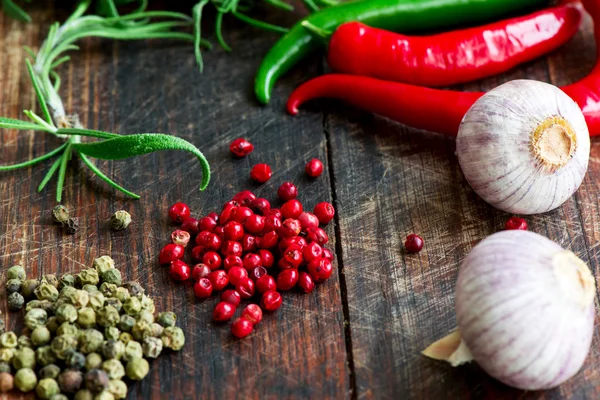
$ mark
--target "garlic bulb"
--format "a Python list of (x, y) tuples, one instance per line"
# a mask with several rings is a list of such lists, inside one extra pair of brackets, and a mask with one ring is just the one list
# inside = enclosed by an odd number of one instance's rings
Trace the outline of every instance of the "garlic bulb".
[(578, 372), (587, 356), (592, 339), (595, 310), (594, 302), (596, 290), (595, 281), (587, 265), (574, 254), (543, 236), (527, 231), (512, 230), (497, 233), (485, 239), (472, 250), (461, 265), (456, 288), (456, 307), (458, 331), (428, 347), (423, 353), (427, 356), (448, 361), (455, 365), (474, 360), (490, 375), (510, 386), (527, 390), (539, 390), (558, 386)]
[(460, 126), (457, 141), (457, 156), (463, 172), (469, 184), (477, 194), (494, 207), (507, 212), (519, 214), (531, 214), (547, 212), (563, 204), (579, 187), (587, 169), (590, 150), (589, 132), (583, 115), (577, 104), (563, 92), (553, 85), (531, 80), (515, 80), (502, 85), (488, 92), (477, 101), (466, 114)]

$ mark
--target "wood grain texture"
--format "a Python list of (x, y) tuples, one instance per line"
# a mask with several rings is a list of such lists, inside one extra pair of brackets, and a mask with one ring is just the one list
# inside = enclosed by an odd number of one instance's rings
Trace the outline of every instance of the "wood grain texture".
[[(12, 264), (23, 263), (31, 277), (45, 273), (75, 271), (90, 266), (95, 256), (110, 254), (126, 278), (139, 280), (156, 299), (157, 310), (175, 310), (188, 339), (182, 353), (168, 353), (153, 361), (150, 377), (132, 386), (128, 399), (228, 399), (349, 398), (350, 387), (341, 292), (337, 275), (310, 295), (284, 294), (284, 305), (278, 312), (267, 315), (251, 337), (234, 341), (228, 324), (215, 325), (211, 318), (216, 296), (204, 302), (195, 301), (191, 287), (175, 284), (157, 263), (157, 255), (174, 228), (167, 222), (166, 210), (171, 203), (186, 200), (197, 217), (219, 208), (237, 192), (248, 188), (277, 205), (275, 189), (285, 180), (292, 180), (299, 186), (300, 198), (308, 209), (322, 201), (331, 201), (331, 184), (328, 173), (316, 181), (305, 178), (304, 165), (311, 157), (326, 159), (326, 143), (321, 114), (295, 120), (282, 112), (284, 97), (278, 92), (273, 107), (260, 108), (252, 98), (252, 80), (259, 61), (277, 37), (234, 23), (227, 37), (236, 50), (230, 54), (220, 50), (205, 53), (205, 75), (198, 75), (191, 45), (173, 42), (116, 43), (111, 41), (87, 40), (68, 66), (61, 69), (63, 98), (68, 112), (78, 114), (85, 127), (122, 133), (171, 132), (197, 145), (210, 160), (214, 178), (207, 192), (198, 192), (201, 173), (197, 160), (185, 152), (164, 152), (119, 162), (98, 162), (107, 175), (143, 197), (141, 201), (129, 200), (108, 187), (74, 160), (67, 175), (63, 202), (79, 218), (80, 230), (75, 236), (63, 235), (51, 221), (55, 182), (40, 194), (35, 190), (51, 163), (20, 171), (3, 174), (0, 178), (0, 265), (3, 271)], [(35, 10), (32, 18), (43, 23), (25, 25), (0, 17), (0, 115), (19, 119), (22, 110), (35, 107), (31, 88), (25, 74), (23, 45), (39, 46), (53, 17), (52, 2), (46, 2), (49, 11)], [(39, 133), (7, 131), (0, 134), (0, 163), (14, 163), (56, 147), (60, 142)], [(257, 148), (247, 159), (233, 160), (227, 147), (232, 139), (242, 136), (249, 138)], [(249, 168), (257, 162), (268, 162), (275, 172), (269, 184), (259, 186), (250, 183)], [(114, 233), (107, 226), (108, 217), (118, 209), (127, 209), (135, 219), (127, 231)], [(278, 91), (297, 85), (307, 71), (316, 72), (317, 63), (313, 61), (288, 77)], [(18, 314), (8, 313), (3, 299), (0, 304), (10, 327), (17, 327)], [(273, 14), (283, 24), (291, 24), (299, 15)], [(331, 225), (331, 246), (335, 247), (335, 235)]]

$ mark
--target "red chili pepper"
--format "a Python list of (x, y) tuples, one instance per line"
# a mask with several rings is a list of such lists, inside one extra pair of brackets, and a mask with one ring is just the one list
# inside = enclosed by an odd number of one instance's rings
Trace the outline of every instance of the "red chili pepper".
[(472, 81), (502, 73), (518, 65), (539, 57), (561, 46), (576, 34), (582, 19), (582, 11), (579, 4), (569, 3), (526, 15), (482, 26), (448, 32), (430, 36), (407, 36), (353, 22), (342, 25), (333, 34), (329, 43), (328, 62), (334, 71), (350, 74), (366, 76), (424, 86), (444, 86)]
[[(293, 92), (288, 101), (287, 108), (289, 113), (296, 115), (301, 104), (309, 100), (321, 97), (337, 98), (369, 111), (376, 113), (413, 127), (437, 132), (451, 136), (456, 136), (463, 116), (478, 98), (482, 96), (483, 92), (463, 92), (435, 89), (359, 76), (335, 74), (331, 74), (316, 78), (302, 85)], [(595, 28), (595, 39), (597, 44), (597, 57), (596, 66), (589, 75), (578, 82), (561, 88), (582, 108), (591, 137), (600, 135), (600, 0), (582, 0), (585, 9), (593, 17)]]

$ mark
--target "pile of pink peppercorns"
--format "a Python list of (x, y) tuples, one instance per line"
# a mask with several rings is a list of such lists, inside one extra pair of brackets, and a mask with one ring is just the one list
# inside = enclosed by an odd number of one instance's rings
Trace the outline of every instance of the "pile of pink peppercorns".
[[(249, 304), (232, 324), (232, 332), (238, 339), (249, 335), (262, 318), (262, 311), (276, 311), (282, 304), (281, 292), (296, 289), (304, 293), (312, 293), (316, 283), (321, 283), (329, 279), (333, 271), (333, 253), (323, 246), (328, 242), (328, 234), (319, 226), (328, 224), (333, 218), (335, 213), (332, 204), (325, 202), (317, 204), (311, 212), (304, 211), (302, 203), (297, 199), (298, 189), (292, 182), (284, 182), (277, 191), (278, 198), (284, 202), (280, 208), (271, 208), (270, 202), (264, 198), (256, 198), (255, 194), (247, 190), (238, 193), (225, 205), (219, 214), (212, 212), (199, 219), (193, 218), (189, 207), (183, 203), (176, 203), (169, 208), (169, 216), (172, 222), (182, 226), (171, 234), (171, 243), (164, 246), (159, 255), (160, 265), (169, 265), (169, 275), (178, 282), (193, 280), (195, 296), (200, 299), (206, 299), (216, 292), (222, 292), (213, 313), (214, 321), (227, 321), (233, 318), (234, 314), (242, 299), (254, 300), (261, 305)], [(186, 255), (186, 247), (190, 248), (189, 257), (196, 264), (192, 267), (183, 260)], [(236, 143), (235, 149), (248, 148), (243, 144)], [(231, 146), (233, 152), (234, 142)]]

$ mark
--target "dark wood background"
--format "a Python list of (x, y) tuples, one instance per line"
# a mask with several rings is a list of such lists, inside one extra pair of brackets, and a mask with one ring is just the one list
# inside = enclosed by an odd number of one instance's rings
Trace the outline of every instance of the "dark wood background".
[[(218, 49), (205, 53), (205, 73), (199, 76), (189, 44), (157, 42), (121, 43), (87, 39), (69, 65), (62, 68), (63, 96), (68, 112), (78, 113), (85, 127), (125, 133), (164, 131), (176, 134), (196, 144), (210, 160), (214, 178), (207, 192), (197, 192), (201, 173), (196, 161), (186, 153), (164, 152), (126, 161), (98, 163), (111, 177), (144, 197), (140, 201), (128, 200), (94, 177), (76, 160), (68, 171), (63, 202), (79, 217), (81, 229), (75, 236), (63, 234), (51, 221), (55, 182), (40, 194), (35, 190), (50, 164), (0, 175), (0, 265), (2, 270), (21, 262), (31, 276), (84, 269), (99, 255), (110, 254), (128, 279), (139, 279), (157, 299), (158, 310), (177, 310), (188, 341), (182, 353), (171, 353), (153, 361), (150, 378), (132, 387), (129, 399), (283, 399), (291, 398), (410, 399), (596, 399), (600, 397), (600, 336), (596, 334), (590, 355), (582, 371), (558, 389), (538, 393), (513, 390), (486, 376), (475, 364), (456, 369), (421, 357), (420, 351), (455, 328), (454, 287), (459, 264), (476, 242), (501, 229), (509, 216), (488, 206), (471, 191), (458, 168), (454, 140), (406, 127), (335, 102), (322, 101), (304, 109), (299, 117), (286, 116), (283, 107), (292, 88), (325, 70), (322, 58), (316, 55), (297, 67), (276, 86), (271, 105), (261, 108), (253, 98), (252, 85), (257, 65), (277, 37), (228, 20), (226, 37), (235, 50), (230, 54)], [(166, 207), (180, 199), (190, 204), (196, 216), (218, 208), (239, 190), (248, 189), (273, 200), (277, 186), (286, 179), (298, 184), (302, 202), (311, 209), (319, 201), (333, 201), (337, 211), (335, 223), (330, 225), (331, 248), (336, 249), (338, 274), (309, 296), (286, 292), (282, 309), (266, 317), (254, 334), (243, 340), (233, 340), (228, 327), (210, 322), (215, 298), (202, 302), (195, 300), (191, 288), (173, 283), (155, 260), (172, 229), (166, 218)], [(575, 252), (597, 272), (600, 256), (598, 184), (600, 145), (593, 140), (588, 174), (576, 195), (556, 211), (527, 219), (532, 230), (547, 236)], [(37, 47), (45, 37), (49, 23), (65, 15), (48, 0), (32, 8), (33, 24), (21, 24), (0, 15), (0, 115), (19, 119), (23, 110), (37, 107), (25, 70), (23, 46)], [(594, 45), (589, 18), (579, 34), (561, 50), (504, 75), (462, 87), (466, 90), (488, 89), (514, 78), (532, 78), (560, 85), (582, 78), (594, 64)], [(3, 165), (22, 161), (56, 147), (60, 141), (40, 133), (5, 131), (0, 134), (0, 160)], [(257, 148), (247, 159), (233, 160), (228, 153), (228, 142), (241, 135), (251, 140)], [(275, 170), (272, 181), (258, 187), (249, 181), (249, 169), (256, 162), (268, 162)], [(127, 209), (135, 219), (127, 231), (116, 233), (107, 229), (108, 216), (120, 209)], [(307, 160), (316, 156), (326, 163), (326, 173), (316, 181), (308, 181), (302, 170)], [(416, 256), (402, 251), (403, 239), (413, 231), (425, 237), (425, 249)], [(296, 14), (270, 13), (271, 19), (288, 25), (305, 13), (301, 8)], [(0, 307), (10, 327), (18, 327), (18, 315), (8, 313), (4, 300)]]

